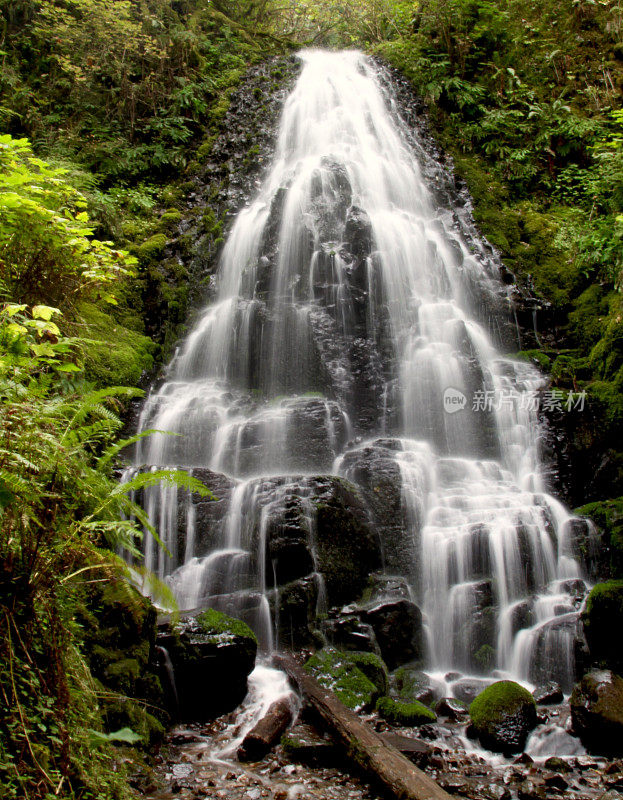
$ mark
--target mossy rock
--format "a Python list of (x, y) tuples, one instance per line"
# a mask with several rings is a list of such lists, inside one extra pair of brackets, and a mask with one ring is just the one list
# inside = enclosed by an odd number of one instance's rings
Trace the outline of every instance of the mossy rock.
[(551, 360), (549, 356), (541, 350), (537, 349), (531, 349), (517, 352), (514, 357), (521, 360), (536, 364), (541, 369), (544, 371), (549, 371), (551, 366)]
[(349, 652), (349, 657), (358, 668), (376, 687), (381, 695), (386, 695), (389, 690), (389, 675), (387, 667), (382, 658), (375, 653), (359, 651)]
[(598, 584), (592, 589), (587, 599), (586, 607), (581, 617), (591, 656), (595, 663), (602, 667), (618, 672), (623, 672), (623, 650), (618, 636), (623, 627), (623, 580), (614, 580)]
[(124, 580), (113, 580), (103, 584), (89, 584), (84, 597), (77, 610), (76, 619), (82, 630), (82, 648), (93, 676), (100, 689), (100, 707), (105, 728), (109, 733), (127, 726), (142, 736), (142, 745), (154, 744), (162, 739), (164, 727), (170, 720), (160, 679), (155, 650), (156, 634), (156, 610), (150, 601)]
[(213, 609), (208, 609), (196, 617), (200, 627), (204, 634), (214, 637), (220, 641), (225, 637), (238, 637), (247, 639), (253, 642), (257, 645), (257, 637), (250, 627), (244, 621), (228, 616), (223, 613)]
[(536, 725), (537, 717), (535, 700), (527, 690), (513, 681), (499, 681), (489, 686), (474, 699), (469, 708), (470, 717), (474, 729), (483, 746), (495, 752), (511, 754), (522, 750), (528, 734)]
[(377, 701), (376, 709), (380, 715), (387, 721), (397, 726), (413, 727), (437, 721), (436, 713), (419, 701), (415, 701), (408, 703), (400, 702), (388, 697), (382, 697)]
[(167, 236), (161, 232), (150, 237), (138, 247), (137, 254), (142, 263), (149, 263), (157, 260), (161, 258), (167, 244)]
[(168, 232), (174, 231), (179, 225), (182, 219), (182, 215), (180, 211), (176, 209), (169, 209), (163, 213), (159, 221), (159, 227)]
[(111, 314), (92, 303), (82, 303), (78, 309), (78, 321), (83, 327), (80, 334), (91, 342), (84, 345), (85, 372), (88, 378), (103, 386), (133, 386), (138, 384), (143, 374), (152, 368), (157, 345), (148, 337), (123, 325)]
[(198, 614), (187, 614), (180, 619), (162, 623), (157, 642), (168, 651), (175, 674), (178, 704), (176, 713), (182, 720), (209, 720), (235, 709), (243, 700), (247, 692), (247, 679), (254, 667), (257, 650), (257, 638), (246, 623), (215, 610), (209, 609)]
[(380, 694), (379, 689), (355, 663), (351, 658), (352, 654), (331, 648), (323, 648), (308, 659), (303, 668), (310, 674), (323, 686), (334, 693), (343, 704), (354, 710), (372, 709)]

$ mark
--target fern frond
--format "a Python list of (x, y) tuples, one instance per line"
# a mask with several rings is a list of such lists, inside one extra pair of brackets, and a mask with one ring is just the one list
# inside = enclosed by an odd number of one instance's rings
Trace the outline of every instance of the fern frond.
[(142, 472), (138, 474), (133, 478), (125, 483), (118, 485), (111, 494), (116, 495), (146, 488), (162, 483), (166, 483), (210, 499), (216, 499), (210, 490), (199, 480), (185, 470), (170, 469)]
[(181, 435), (173, 432), (154, 429), (150, 429), (141, 432), (129, 437), (120, 440), (106, 449), (97, 461), (97, 470), (102, 471), (116, 455), (124, 449), (149, 436), (156, 434), (178, 436)]

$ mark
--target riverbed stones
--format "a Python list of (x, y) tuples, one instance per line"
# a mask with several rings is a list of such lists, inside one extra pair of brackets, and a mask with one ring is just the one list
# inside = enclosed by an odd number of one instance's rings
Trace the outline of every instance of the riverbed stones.
[(623, 678), (608, 670), (593, 670), (585, 675), (574, 688), (570, 699), (571, 715), (574, 729), (589, 752), (601, 755), (623, 755)]
[(517, 683), (510, 681), (498, 681), (485, 689), (471, 704), (469, 710), (472, 725), (482, 745), (488, 749), (507, 755), (521, 751), (529, 733), (537, 725), (536, 703), (531, 694)]

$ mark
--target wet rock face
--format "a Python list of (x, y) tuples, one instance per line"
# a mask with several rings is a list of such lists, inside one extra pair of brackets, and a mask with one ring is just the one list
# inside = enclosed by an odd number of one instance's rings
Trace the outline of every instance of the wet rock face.
[(537, 724), (536, 704), (530, 693), (518, 684), (511, 681), (499, 681), (488, 687), (471, 703), (469, 711), (474, 731), (485, 748), (508, 755), (522, 750), (529, 733)]
[(292, 649), (312, 643), (318, 599), (318, 578), (312, 574), (279, 587), (270, 594), (269, 600), (273, 616), (276, 622), (278, 643)]
[(409, 576), (414, 580), (417, 576), (417, 568), (419, 551), (417, 531), (412, 530), (407, 533), (407, 521), (402, 495), (402, 479), (399, 465), (395, 459), (396, 452), (402, 449), (401, 441), (394, 439), (379, 439), (368, 446), (348, 451), (342, 459), (340, 471), (359, 486), (372, 512), (384, 548), (384, 564), (387, 571), (402, 574), (409, 569)]
[(400, 599), (379, 602), (363, 610), (361, 615), (363, 621), (369, 624), (373, 629), (383, 657), (389, 668), (393, 669), (408, 662), (421, 660), (424, 656), (424, 638), (421, 611), (414, 603), (406, 599)]
[(177, 697), (175, 707), (171, 709), (173, 715), (184, 720), (208, 720), (233, 710), (241, 703), (247, 692), (247, 677), (254, 668), (258, 640), (245, 623), (210, 609), (196, 615), (185, 615), (174, 625), (169, 621), (164, 621), (160, 626), (158, 644), (165, 649), (169, 655), (173, 670)]
[(623, 755), (623, 678), (607, 670), (593, 670), (583, 677), (581, 681), (574, 688), (570, 701), (573, 728), (589, 752), (601, 755)]
[(381, 566), (380, 544), (372, 529), (368, 513), (361, 497), (356, 488), (342, 479), (328, 476), (311, 479), (314, 486), (313, 501), (316, 516), (315, 527), (318, 571), (323, 575), (329, 604), (342, 604), (360, 596), (367, 583), (368, 575)]

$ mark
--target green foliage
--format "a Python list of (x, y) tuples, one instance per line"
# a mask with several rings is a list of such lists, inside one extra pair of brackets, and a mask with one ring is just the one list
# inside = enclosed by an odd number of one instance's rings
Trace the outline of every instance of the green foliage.
[(400, 726), (411, 727), (433, 722), (437, 720), (436, 713), (419, 701), (414, 701), (406, 703), (396, 701), (389, 697), (381, 697), (377, 702), (376, 709), (383, 718), (394, 725)]
[(17, 302), (33, 304), (44, 301), (48, 304), (69, 306), (82, 296), (99, 292), (107, 302), (116, 302), (108, 287), (123, 275), (127, 275), (136, 261), (124, 251), (114, 249), (111, 242), (102, 242), (93, 238), (84, 196), (64, 179), (65, 170), (54, 168), (34, 155), (27, 139), (17, 139), (0, 135), (0, 259), (6, 292)]

